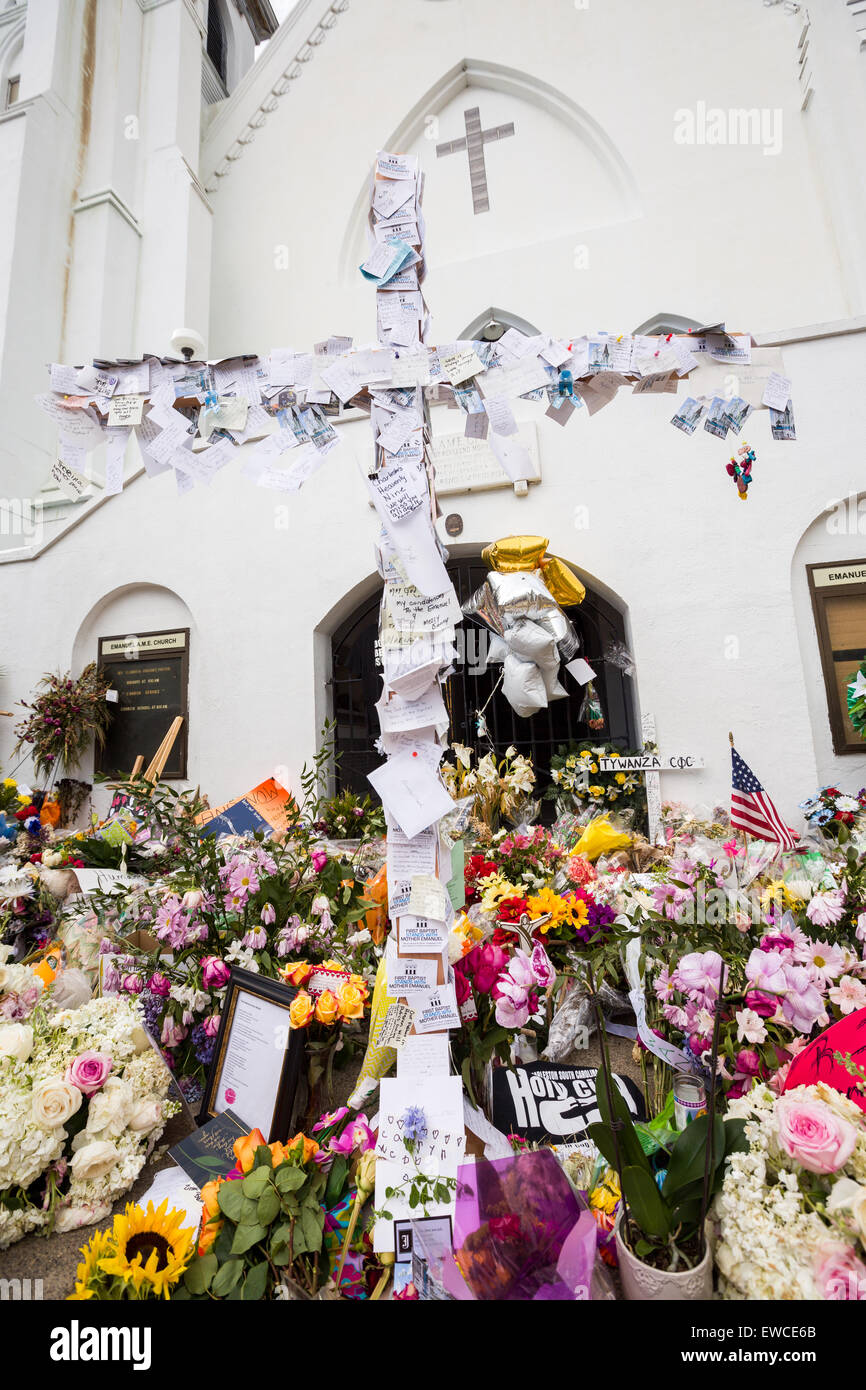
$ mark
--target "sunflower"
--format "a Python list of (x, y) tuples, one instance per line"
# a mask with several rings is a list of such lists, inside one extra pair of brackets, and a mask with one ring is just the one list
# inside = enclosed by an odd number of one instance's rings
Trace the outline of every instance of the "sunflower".
[(100, 1268), (107, 1274), (132, 1283), (137, 1296), (141, 1296), (142, 1285), (147, 1285), (143, 1296), (170, 1297), (170, 1290), (181, 1278), (194, 1252), (195, 1232), (191, 1229), (181, 1229), (181, 1223), (187, 1219), (185, 1212), (174, 1210), (167, 1212), (168, 1201), (167, 1197), (157, 1210), (150, 1201), (146, 1210), (130, 1202), (124, 1214), (115, 1216), (112, 1240), (115, 1248), (112, 1257), (100, 1260)]
[(533, 919), (550, 914), (551, 920), (540, 926), (541, 934), (545, 935), (563, 925), (578, 928), (586, 924), (588, 917), (588, 906), (583, 898), (575, 895), (564, 897), (547, 888), (543, 888), (536, 894), (527, 899), (529, 915)]
[(97, 1231), (81, 1250), (82, 1260), (77, 1267), (75, 1288), (73, 1293), (68, 1296), (67, 1301), (86, 1301), (96, 1296), (96, 1290), (93, 1286), (99, 1284), (100, 1276), (99, 1261), (113, 1250), (113, 1245), (110, 1232), (106, 1231), (102, 1232)]

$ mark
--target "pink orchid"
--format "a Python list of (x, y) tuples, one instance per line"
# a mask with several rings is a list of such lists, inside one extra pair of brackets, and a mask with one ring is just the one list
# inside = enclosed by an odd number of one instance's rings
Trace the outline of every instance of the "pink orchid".
[(531, 966), (536, 982), (541, 989), (546, 990), (555, 981), (555, 971), (543, 945), (539, 941), (533, 949), (531, 957)]
[(509, 1030), (519, 1029), (527, 1023), (530, 1015), (529, 996), (527, 991), (505, 976), (499, 983), (499, 997), (496, 1004), (496, 1019), (501, 1026)]
[(805, 1034), (810, 1033), (816, 1022), (821, 1022), (823, 1027), (828, 1021), (823, 997), (815, 983), (813, 973), (808, 967), (787, 965), (785, 969), (787, 992), (781, 1001), (784, 1015), (796, 1030)]
[(759, 990), (773, 994), (783, 994), (788, 987), (785, 973), (785, 964), (781, 955), (773, 951), (765, 951), (755, 948), (751, 953), (745, 967), (746, 978)]

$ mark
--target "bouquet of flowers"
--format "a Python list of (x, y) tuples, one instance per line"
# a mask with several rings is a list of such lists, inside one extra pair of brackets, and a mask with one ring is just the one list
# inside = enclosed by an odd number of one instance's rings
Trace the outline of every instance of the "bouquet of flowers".
[(21, 701), (22, 706), (31, 713), (16, 726), (17, 742), (14, 753), (29, 752), (37, 775), (45, 778), (54, 774), (61, 762), (67, 771), (75, 770), (91, 738), (101, 745), (109, 723), (110, 709), (105, 699), (110, 682), (94, 663), (89, 663), (78, 678), (48, 674), (39, 683), (39, 692), (32, 702)]
[(551, 759), (551, 786), (544, 792), (544, 798), (556, 800), (558, 813), (575, 812), (579, 818), (590, 818), (605, 810), (612, 810), (629, 825), (646, 826), (646, 796), (644, 780), (640, 775), (625, 771), (605, 772), (600, 770), (600, 758), (630, 755), (612, 744), (581, 744), (560, 748)]
[(866, 788), (862, 788), (855, 796), (840, 792), (838, 788), (832, 786), (823, 788), (814, 795), (799, 804), (807, 821), (812, 825), (842, 843), (846, 842), (850, 835), (849, 827), (855, 823), (855, 819), (866, 810)]
[(344, 1109), (322, 1117), (314, 1129), (319, 1141), (300, 1133), (286, 1143), (267, 1143), (258, 1129), (235, 1142), (236, 1167), (224, 1178), (215, 1179), (202, 1189), (204, 1211), (197, 1252), (175, 1297), (264, 1299), (291, 1297), (288, 1279), (309, 1298), (326, 1285), (345, 1297), (364, 1298), (377, 1286), (382, 1271), (366, 1232), (354, 1239), (358, 1211), (374, 1190), (374, 1138), (365, 1117)]
[(509, 831), (487, 832), (479, 836), (476, 852), (469, 857), (464, 868), (464, 875), (467, 903), (477, 902), (480, 896), (479, 889), (482, 880), (494, 873), (520, 891), (534, 891), (549, 884), (565, 856), (565, 851), (558, 845), (549, 831), (539, 824), (526, 832)]
[(854, 1102), (823, 1083), (795, 1088), (779, 1097), (765, 1084), (758, 1084), (729, 1106), (729, 1113), (745, 1119), (748, 1150), (730, 1156), (722, 1188), (713, 1206), (719, 1234), (715, 1254), (722, 1296), (729, 1299), (866, 1301), (866, 1115)]
[[(93, 1000), (77, 1008), (51, 1012), (42, 999), (41, 982), (27, 966), (4, 966), (4, 1021), (0, 1022), (0, 1248), (33, 1230), (70, 1230), (105, 1218), (115, 1200), (133, 1184), (177, 1103), (166, 1100), (171, 1076), (148, 1041), (137, 1002), (127, 998)], [(16, 1002), (11, 1013), (8, 1001), (13, 995)]]
[(313, 828), (320, 834), (332, 840), (360, 839), (365, 841), (381, 838), (387, 832), (383, 807), (368, 795), (362, 799), (350, 791), (345, 791), (325, 801), (320, 808)]
[(492, 752), (484, 755), (473, 765), (476, 756), (473, 749), (455, 742), (450, 747), (455, 759), (452, 763), (446, 756), (441, 765), (441, 774), (446, 787), (455, 802), (471, 795), (474, 799), (474, 815), (477, 822), (491, 830), (496, 829), (502, 818), (516, 822), (526, 808), (526, 803), (535, 785), (536, 777), (531, 761), (522, 755), (511, 745), (502, 759), (498, 758)]

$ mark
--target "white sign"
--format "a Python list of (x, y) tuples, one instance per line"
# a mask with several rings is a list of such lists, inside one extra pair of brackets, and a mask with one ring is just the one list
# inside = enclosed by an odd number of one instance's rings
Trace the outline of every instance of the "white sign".
[[(436, 491), (438, 496), (499, 488), (510, 488), (514, 485), (504, 471), (487, 440), (473, 439), (457, 433), (433, 437), (430, 449), (436, 472)], [(539, 482), (541, 477), (536, 428), (534, 422), (520, 424), (516, 438), (524, 445), (529, 455), (528, 482)]]
[(685, 771), (704, 768), (705, 764), (702, 758), (686, 754), (667, 755), (648, 753), (639, 755), (599, 758), (599, 767), (604, 772), (631, 772), (642, 773), (668, 771)]

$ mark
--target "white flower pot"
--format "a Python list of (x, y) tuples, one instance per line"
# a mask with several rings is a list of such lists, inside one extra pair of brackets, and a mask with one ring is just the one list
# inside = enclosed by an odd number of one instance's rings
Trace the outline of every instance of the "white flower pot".
[(705, 1254), (697, 1267), (673, 1273), (650, 1266), (639, 1259), (627, 1248), (620, 1235), (621, 1211), (616, 1222), (616, 1245), (622, 1289), (625, 1299), (631, 1301), (708, 1301), (712, 1299), (713, 1283), (713, 1263), (711, 1246), (708, 1238)]

